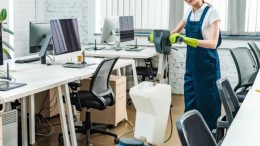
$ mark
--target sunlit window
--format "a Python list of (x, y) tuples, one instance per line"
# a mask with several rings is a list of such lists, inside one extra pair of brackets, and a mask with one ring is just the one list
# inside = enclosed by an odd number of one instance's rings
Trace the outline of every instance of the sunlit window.
[(100, 0), (96, 0), (96, 20), (97, 32), (100, 32), (100, 26), (102, 26), (103, 22), (105, 16), (134, 16), (134, 21), (135, 29), (145, 30), (150, 29), (169, 29), (169, 0), (102, 0), (102, 3)]
[(251, 32), (257, 33), (255, 32), (260, 32), (260, 4), (259, 0), (247, 0), (246, 7), (246, 15), (245, 32), (253, 33)]

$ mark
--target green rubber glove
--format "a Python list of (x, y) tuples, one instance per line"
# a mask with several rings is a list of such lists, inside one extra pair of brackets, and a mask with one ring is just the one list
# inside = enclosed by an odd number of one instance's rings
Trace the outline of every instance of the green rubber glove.
[(149, 35), (148, 40), (150, 43), (154, 43), (154, 36), (153, 32)]
[(177, 43), (178, 38), (182, 36), (178, 33), (173, 33), (175, 34), (171, 34), (169, 38), (170, 43), (173, 44)]
[(183, 42), (188, 45), (195, 48), (198, 46), (198, 39), (190, 38), (191, 37), (180, 36), (183, 38)]

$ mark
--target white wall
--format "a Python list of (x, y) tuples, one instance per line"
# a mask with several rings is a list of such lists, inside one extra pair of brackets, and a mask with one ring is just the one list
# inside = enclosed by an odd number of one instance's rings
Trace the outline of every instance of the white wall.
[(35, 21), (35, 0), (14, 0), (14, 30), (13, 30), (15, 35), (14, 36), (14, 46), (15, 52), (14, 56), (16, 57), (28, 55), (29, 53), (29, 22), (31, 21)]
[[(45, 0), (45, 21), (48, 21), (52, 19), (72, 18), (77, 18), (78, 22), (80, 35), (81, 43), (87, 43), (88, 27), (87, 28), (88, 22), (88, 0)], [(94, 17), (93, 20), (94, 22)]]

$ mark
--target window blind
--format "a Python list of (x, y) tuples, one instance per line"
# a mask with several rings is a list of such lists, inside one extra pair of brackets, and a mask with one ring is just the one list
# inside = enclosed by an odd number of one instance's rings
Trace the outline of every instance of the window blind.
[(170, 6), (169, 4), (170, 0), (99, 0), (97, 1), (101, 1), (101, 10), (97, 10), (101, 12), (100, 17), (101, 17), (99, 22), (101, 26), (105, 16), (134, 16), (134, 23), (135, 29), (139, 30), (160, 29), (169, 29), (169, 10)]

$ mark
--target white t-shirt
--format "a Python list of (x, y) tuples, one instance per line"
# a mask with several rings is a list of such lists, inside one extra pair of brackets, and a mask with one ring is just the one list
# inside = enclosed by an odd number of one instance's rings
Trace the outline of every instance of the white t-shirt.
[[(202, 26), (202, 35), (204, 39), (210, 39), (211, 34), (210, 25), (214, 22), (218, 20), (221, 20), (219, 14), (217, 10), (212, 7), (210, 7), (204, 19)], [(199, 21), (203, 12), (207, 5), (208, 7), (209, 5), (210, 4), (204, 3), (198, 10), (194, 12), (192, 9), (192, 7), (191, 6), (185, 14), (183, 18), (184, 21), (187, 22), (188, 17), (191, 11), (192, 11), (191, 18), (190, 16), (190, 21)]]

